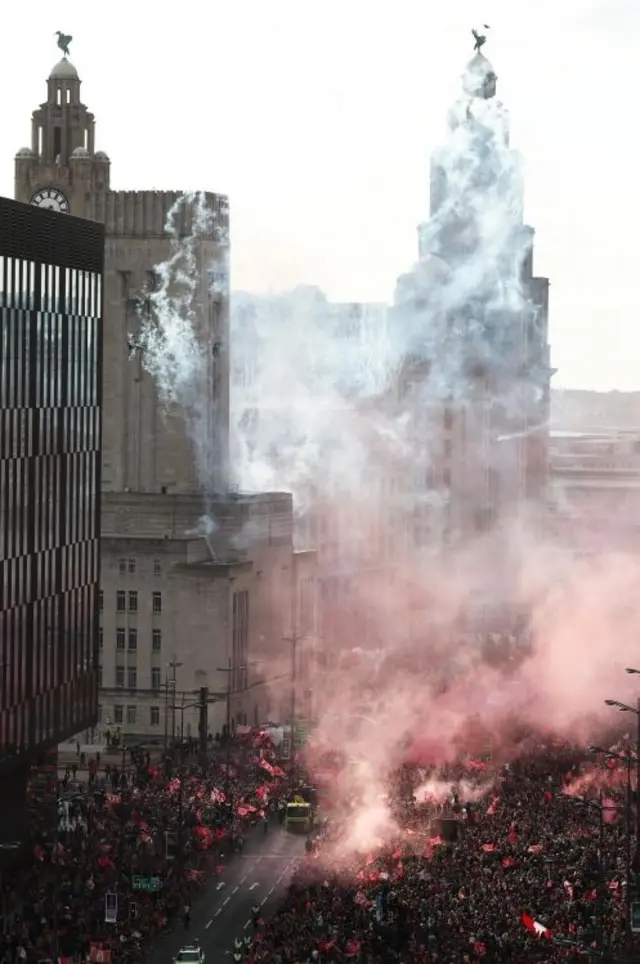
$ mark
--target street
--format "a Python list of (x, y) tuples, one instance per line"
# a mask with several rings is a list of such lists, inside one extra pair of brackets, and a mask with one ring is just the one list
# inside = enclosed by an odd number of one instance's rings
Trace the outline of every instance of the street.
[(211, 883), (192, 908), (192, 919), (188, 931), (180, 924), (168, 935), (157, 943), (151, 957), (152, 964), (170, 964), (181, 947), (197, 939), (207, 959), (207, 964), (211, 964), (228, 954), (230, 959), (235, 937), (243, 938), (254, 933), (250, 907), (257, 904), (266, 912), (272, 909), (286, 890), (295, 867), (304, 854), (305, 837), (285, 833), (282, 828), (273, 826), (265, 837), (260, 827), (256, 828), (248, 837), (243, 855), (234, 857), (221, 877)]

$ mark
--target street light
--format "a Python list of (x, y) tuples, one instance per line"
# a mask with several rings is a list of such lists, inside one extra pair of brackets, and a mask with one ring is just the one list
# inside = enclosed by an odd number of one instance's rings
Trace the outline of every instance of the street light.
[(297, 674), (297, 647), (298, 643), (309, 639), (308, 634), (299, 635), (295, 634), (289, 637), (283, 636), (283, 642), (290, 643), (292, 647), (291, 678), (291, 760), (294, 761), (295, 739), (296, 694)]
[[(168, 674), (166, 675), (167, 685), (172, 684), (174, 692), (174, 703), (175, 701), (175, 694), (177, 690), (177, 669), (181, 667), (184, 664), (176, 658), (176, 654), (174, 652), (173, 659), (167, 663), (167, 670), (172, 669), (172, 675), (169, 681)], [(172, 729), (171, 733), (172, 739), (172, 743), (175, 739), (175, 731), (176, 725), (175, 709), (172, 715)], [(168, 688), (167, 690), (167, 698), (168, 696)]]
[[(603, 794), (601, 789), (598, 802), (583, 796), (570, 796), (565, 798), (571, 802), (590, 808), (598, 812), (598, 836), (599, 840), (598, 851), (598, 877), (596, 889), (596, 909), (595, 917), (596, 945), (599, 951), (602, 951), (604, 941), (602, 904), (604, 877), (604, 814), (608, 811), (616, 810), (619, 808), (603, 805)], [(627, 889), (630, 883), (627, 882)]]
[[(629, 705), (616, 700), (612, 700), (608, 699), (604, 701), (606, 705), (617, 709), (621, 712), (627, 712), (635, 714), (637, 723), (635, 755), (636, 759), (636, 794), (637, 798), (636, 805), (636, 849), (640, 849), (640, 697), (635, 708)], [(625, 671), (629, 674), (638, 674), (639, 671), (628, 667)]]
[(632, 765), (637, 762), (634, 756), (622, 754), (596, 746), (590, 746), (589, 751), (598, 754), (608, 759), (613, 759), (624, 763), (626, 767), (626, 812), (625, 816), (626, 832), (626, 899), (627, 919), (626, 926), (627, 934), (631, 934), (631, 881), (632, 859), (631, 847), (632, 829), (632, 788), (631, 779)]

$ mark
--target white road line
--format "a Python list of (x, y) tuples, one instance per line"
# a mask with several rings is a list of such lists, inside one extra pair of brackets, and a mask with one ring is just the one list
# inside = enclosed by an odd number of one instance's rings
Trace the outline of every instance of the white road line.
[(240, 881), (240, 884), (245, 884), (243, 883), (247, 880), (247, 876), (249, 875), (245, 875)]
[(222, 912), (222, 908), (218, 908), (215, 913), (214, 916), (214, 918), (218, 917), (221, 913)]
[(225, 887), (225, 883), (223, 882), (219, 882), (217, 885), (216, 890), (219, 891), (224, 887)]
[(206, 930), (208, 930), (212, 924), (213, 923), (213, 919), (212, 919), (206, 924), (205, 929)]
[(238, 892), (239, 888), (239, 886), (237, 886), (232, 890), (231, 894), (234, 895)]
[(255, 889), (255, 888), (259, 886), (259, 884), (260, 883), (256, 882), (249, 887), (249, 891), (251, 891)]
[(225, 899), (223, 902), (222, 907), (224, 907), (228, 904), (231, 899), (231, 897), (229, 896), (225, 898)]
[(245, 930), (250, 926), (251, 922), (250, 918), (249, 920), (247, 920), (243, 926), (244, 931)]

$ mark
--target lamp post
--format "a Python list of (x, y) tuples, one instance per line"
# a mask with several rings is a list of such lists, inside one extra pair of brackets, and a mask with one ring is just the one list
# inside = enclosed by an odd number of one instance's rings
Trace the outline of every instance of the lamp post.
[(595, 919), (596, 943), (597, 953), (591, 955), (594, 959), (603, 955), (603, 945), (604, 941), (602, 903), (605, 871), (604, 858), (604, 813), (619, 808), (603, 805), (603, 794), (601, 789), (598, 801), (583, 797), (567, 797), (566, 799), (574, 803), (596, 811), (598, 815), (598, 870), (597, 875)]
[(289, 637), (283, 637), (283, 642), (291, 643), (291, 723), (290, 727), (291, 731), (291, 760), (294, 761), (295, 739), (296, 696), (297, 678), (297, 648), (299, 643), (308, 639), (308, 635), (301, 635), (295, 634)]
[[(167, 669), (172, 669), (172, 675), (169, 681), (173, 688), (174, 694), (174, 705), (175, 703), (175, 698), (177, 683), (177, 669), (183, 665), (181, 661), (178, 661), (174, 653), (173, 659), (167, 664)], [(171, 736), (173, 743), (175, 740), (175, 733), (176, 725), (175, 706), (174, 708), (172, 718)]]
[(173, 698), (172, 702), (175, 703), (175, 679), (170, 679), (166, 673), (164, 685), (165, 692), (164, 723), (164, 743), (165, 755), (168, 750), (168, 735), (169, 731), (168, 727), (169, 717), (169, 695), (170, 689), (173, 689)]
[[(608, 700), (604, 701), (606, 705), (617, 709), (621, 712), (628, 712), (636, 715), (636, 745), (635, 749), (636, 763), (636, 794), (638, 798), (636, 801), (636, 847), (640, 847), (640, 699), (638, 699), (637, 706), (634, 707), (616, 700)], [(639, 671), (627, 668), (626, 672), (635, 674)]]

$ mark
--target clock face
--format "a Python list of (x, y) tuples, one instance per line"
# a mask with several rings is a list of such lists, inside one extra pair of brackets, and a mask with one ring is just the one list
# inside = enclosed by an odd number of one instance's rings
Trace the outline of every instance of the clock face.
[(61, 213), (69, 213), (69, 203), (67, 199), (61, 191), (55, 188), (45, 188), (38, 191), (31, 199), (31, 204), (40, 208), (51, 210)]

